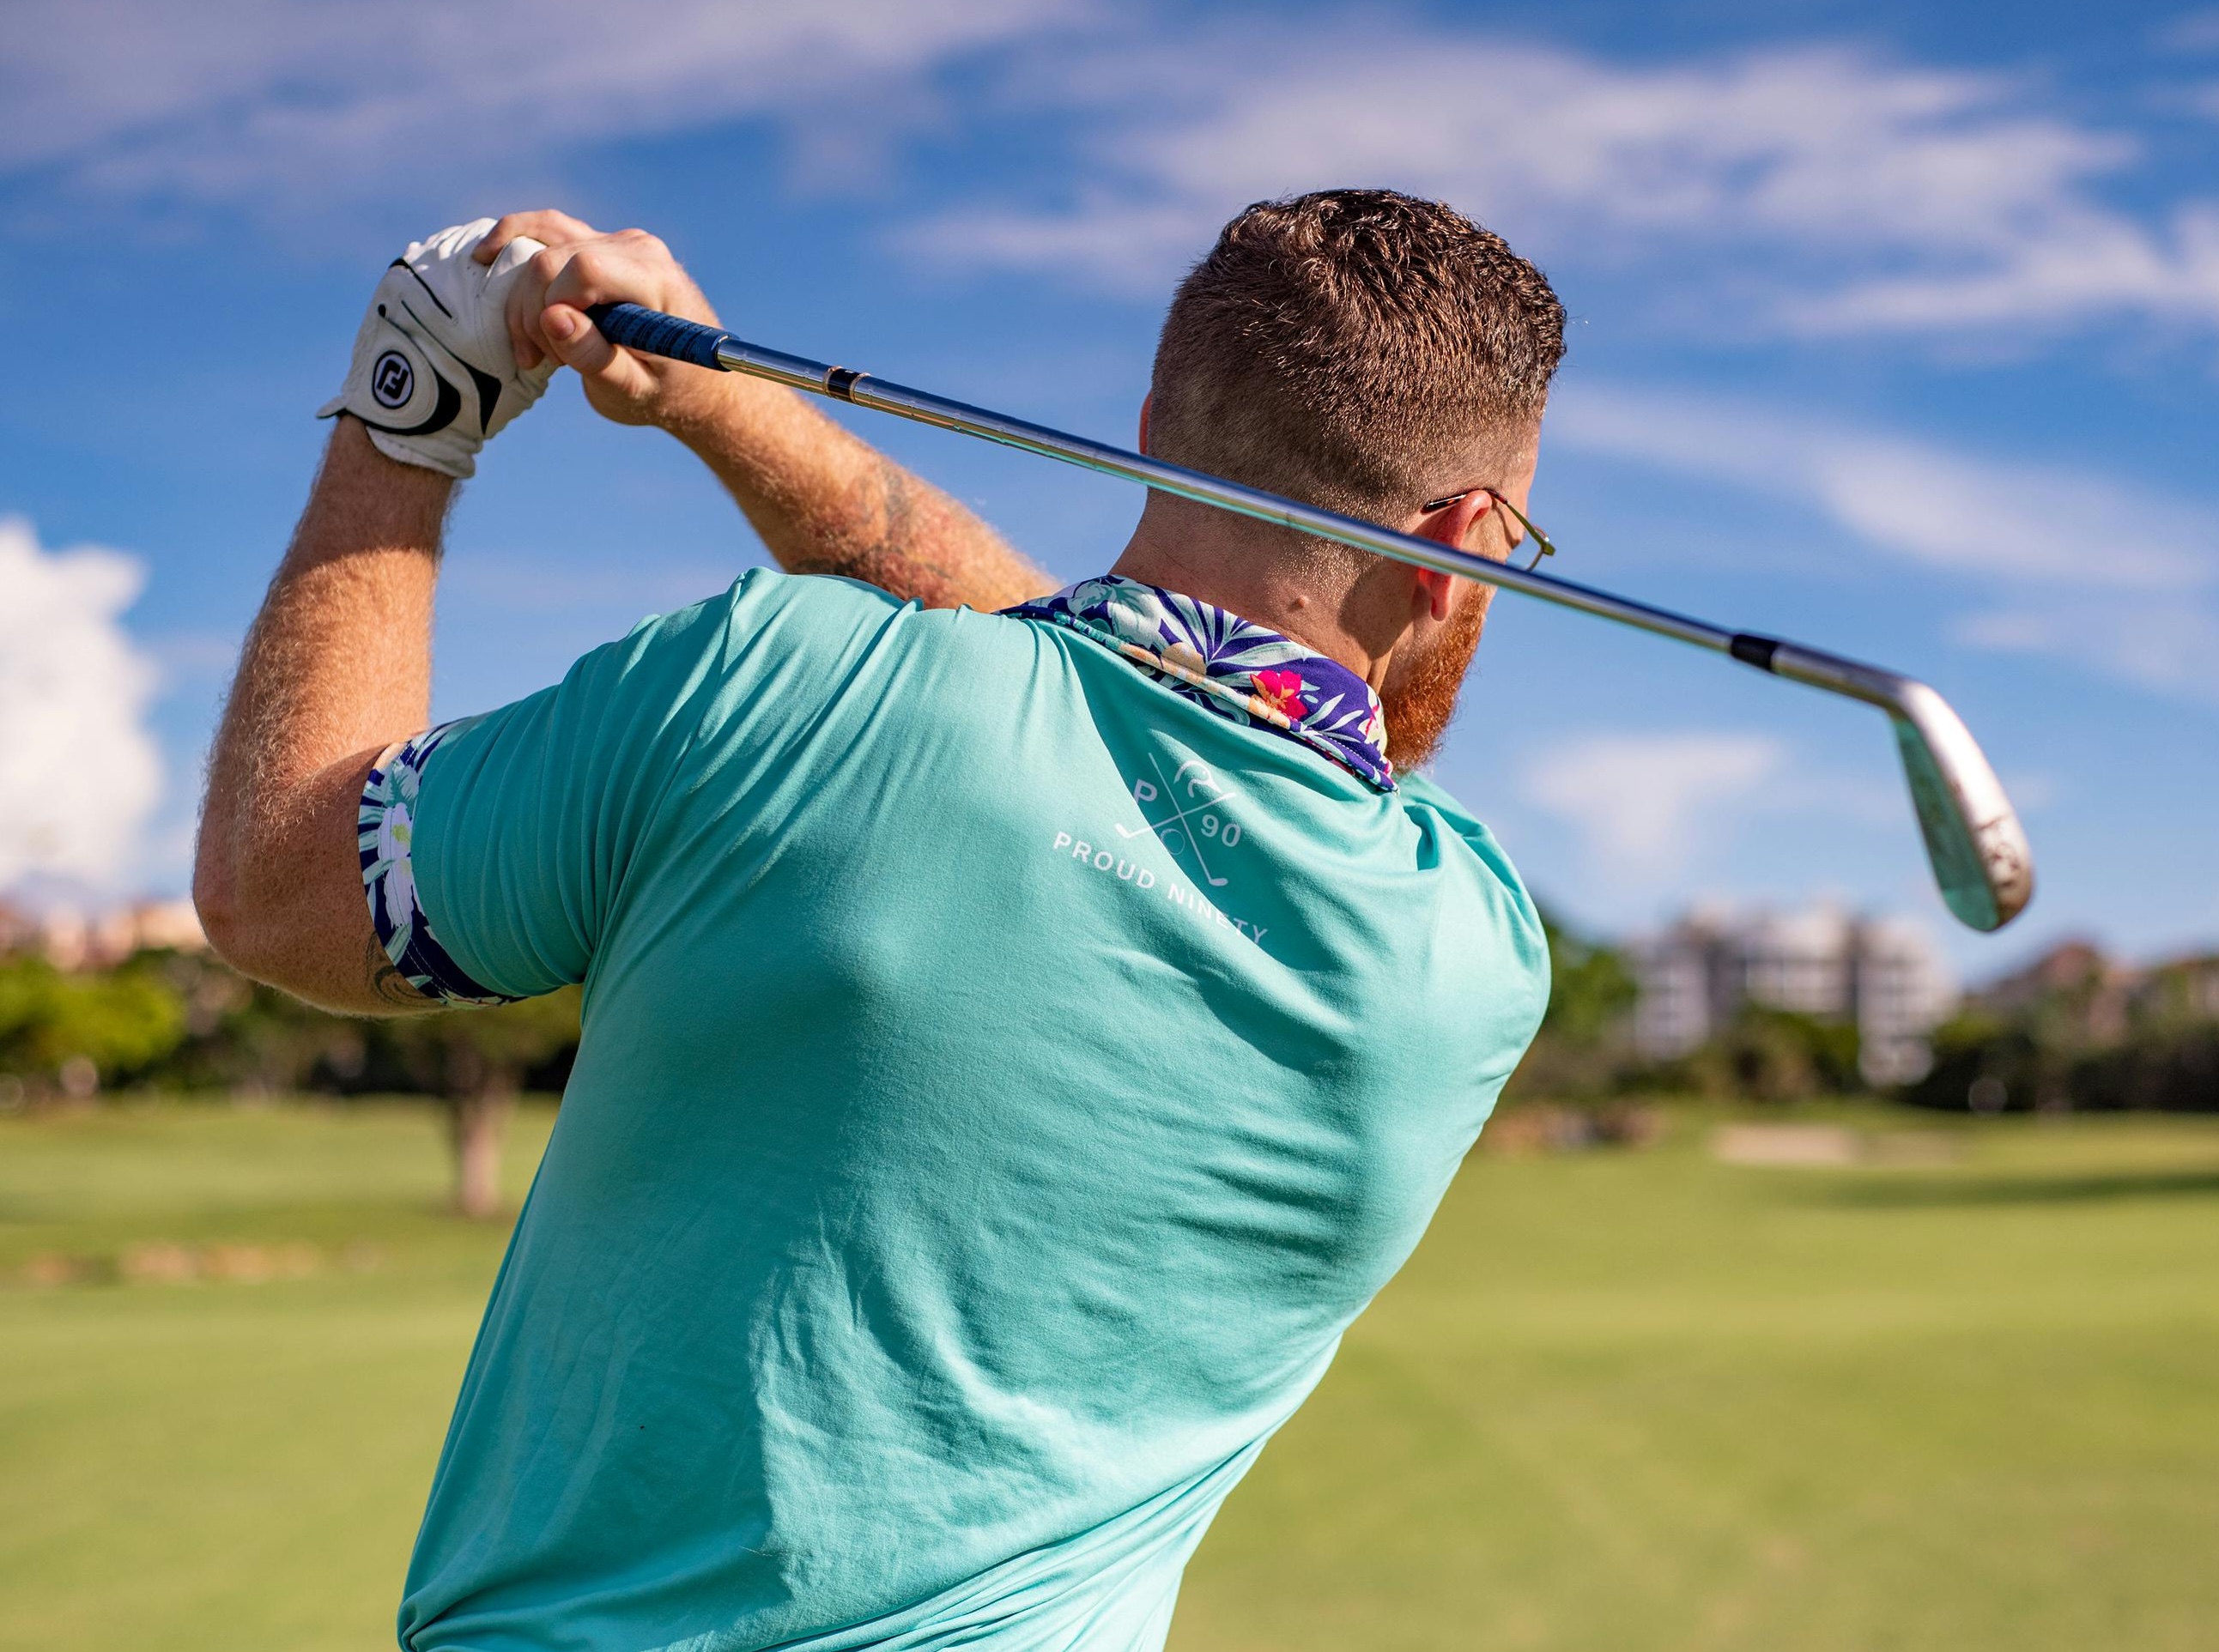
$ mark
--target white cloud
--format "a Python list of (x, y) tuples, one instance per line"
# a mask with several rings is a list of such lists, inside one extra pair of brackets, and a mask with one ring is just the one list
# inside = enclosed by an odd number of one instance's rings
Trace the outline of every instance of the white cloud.
[(1526, 764), (1519, 778), (1524, 799), (1563, 819), (1581, 835), (1594, 866), (1610, 881), (1625, 884), (1668, 878), (1683, 868), (1706, 817), (1715, 811), (1727, 813), (1782, 773), (1788, 761), (1786, 746), (1768, 736), (1730, 731), (1696, 730), (1651, 735), (1594, 733), (1560, 741)]
[(2156, 42), (2161, 50), (2177, 53), (2219, 52), (2219, 8), (2207, 8), (2184, 14), (2159, 30)]
[[(75, 196), (255, 203), (281, 219), (361, 195), (406, 191), (473, 201), (550, 186), (580, 146), (768, 117), (817, 174), (867, 169), (897, 136), (1022, 115), (1069, 191), (1060, 206), (1024, 210), (998, 202), (928, 214), (899, 237), (912, 250), (948, 264), (1050, 270), (1114, 288), (1158, 289), (1244, 201), (1333, 181), (1383, 181), (1455, 200), (1535, 251), (1641, 272), (1688, 316), (1815, 334), (2049, 329), (2110, 316), (2219, 329), (2219, 202), (2129, 211), (2105, 193), (2142, 155), (2139, 140), (2065, 115), (2025, 76), (1925, 67), (1855, 47), (1815, 45), (1640, 62), (1353, 12), (1289, 29), (1263, 13), (1219, 23), (1086, 0), (671, 0), (629, 28), (587, 0), (390, 0), (378, 7), (246, 0), (183, 8), (157, 0), (27, 0), (0, 37), (0, 173), (46, 171)], [(998, 90), (948, 94), (941, 75), (960, 62), (1000, 68)]]
[(625, 15), (581, 0), (496, 0), (466, 5), (408, 0), (370, 6), (262, 0), (180, 7), (157, 0), (38, 0), (12, 8), (0, 41), (0, 171), (52, 166), (78, 187), (287, 205), (401, 183), (426, 169), (451, 168), (470, 178), (544, 161), (584, 140), (661, 134), (755, 114), (800, 115), (821, 159), (850, 140), (923, 115), (917, 72), (968, 50), (1039, 33), (1074, 15), (1081, 0), (845, 0), (834, 5), (680, 0)]
[(1982, 268), (1868, 279), (1835, 292), (1789, 301), (1783, 313), (1797, 330), (1814, 334), (1933, 331), (2020, 323), (2048, 325), (2120, 314), (2207, 326), (2219, 325), (2219, 208), (2202, 202), (2180, 207), (2161, 232), (2106, 212), (2060, 202), (2055, 212)]
[(2219, 512), (2079, 468), (1998, 463), (1888, 433), (1724, 400), (1590, 384), (1569, 386), (1550, 414), (1549, 440), (1576, 449), (1623, 458), (1783, 499), (1813, 510), (1867, 546), (1961, 579), (1983, 606), (1956, 625), (1960, 639), (1983, 647), (2067, 658), (2147, 687), (2219, 699)]
[(2046, 603), (2023, 599), (1968, 616), (1955, 627), (1959, 640), (1991, 649), (2068, 659), (2154, 690), (2219, 701), (2219, 616), (2209, 603), (2130, 602), (2105, 598), (2079, 599), (2062, 593)]
[(1838, 333), (2060, 324), (2111, 314), (2219, 327), (2219, 208), (2189, 202), (2152, 223), (2106, 203), (2098, 187), (2139, 158), (2137, 141), (2048, 112), (2036, 87), (2012, 76), (1933, 70), (1841, 47), (1788, 48), (1639, 65), (1456, 31), (1377, 25), (1270, 36), (1154, 33), (1147, 47), (1090, 53), (1065, 69), (1025, 75), (1023, 94), (1091, 121), (1078, 171), (1090, 181), (1066, 207), (1029, 212), (994, 206), (947, 212), (911, 227), (907, 245), (945, 263), (1051, 270), (1112, 287), (1159, 287), (1244, 201), (1339, 181), (1383, 182), (1452, 200), (1548, 259), (1565, 253), (1664, 272), (1677, 294), (1791, 331)]
[(157, 686), (157, 670), (119, 624), (144, 581), (142, 566), (133, 558), (95, 547), (44, 552), (27, 520), (0, 518), (0, 890), (38, 875), (112, 886), (133, 872), (145, 825), (159, 800), (163, 779), (159, 755), (143, 719)]

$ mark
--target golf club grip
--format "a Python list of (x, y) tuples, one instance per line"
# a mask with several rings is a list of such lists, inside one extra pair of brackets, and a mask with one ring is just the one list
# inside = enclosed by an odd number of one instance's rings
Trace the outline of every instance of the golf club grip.
[(732, 336), (722, 331), (627, 302), (590, 306), (586, 313), (604, 336), (618, 345), (712, 370), (721, 369), (717, 347)]

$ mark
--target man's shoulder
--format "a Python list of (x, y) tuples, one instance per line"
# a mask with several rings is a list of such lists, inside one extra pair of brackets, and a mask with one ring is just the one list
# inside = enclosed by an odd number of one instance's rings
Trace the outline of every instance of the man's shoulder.
[(784, 727), (827, 729), (852, 721), (854, 737), (891, 738), (921, 717), (951, 730), (998, 704), (1022, 699), (1037, 661), (1024, 624), (974, 610), (929, 608), (855, 580), (757, 568), (745, 572), (721, 593), (682, 612), (644, 622), (625, 643), (634, 657), (626, 674), (660, 684), (699, 707), (703, 731), (744, 730), (767, 738)]
[(1396, 776), (1396, 787), (1408, 804), (1426, 809), (1454, 824), (1461, 836), (1483, 839), (1491, 845), (1494, 841), (1491, 831), (1473, 812), (1437, 780), (1421, 773), (1410, 770)]
[[(996, 616), (923, 607), (859, 581), (829, 575), (789, 574), (758, 567), (744, 572), (724, 590), (681, 610), (643, 618), (625, 637), (579, 661), (582, 668), (606, 656), (627, 679), (671, 674), (698, 683), (705, 676), (725, 680), (761, 672), (792, 679), (808, 667), (835, 672), (840, 661), (889, 644), (908, 649), (975, 650), (991, 646), (996, 633), (1020, 629)], [(828, 686), (838, 678), (819, 676), (817, 686)]]
[(773, 628), (786, 643), (803, 644), (817, 640), (843, 645), (860, 637), (878, 637), (893, 626), (903, 639), (924, 647), (989, 646), (995, 640), (1013, 640), (1021, 629), (1002, 616), (969, 609), (930, 608), (862, 581), (837, 575), (786, 573), (761, 567), (746, 571), (712, 603), (739, 636)]
[(1515, 933), (1520, 952), (1532, 955), (1546, 982), (1547, 957), (1545, 928), (1537, 905), (1506, 850), (1486, 823), (1436, 780), (1414, 772), (1398, 778), (1397, 788), (1406, 810), (1433, 816), (1469, 853), (1489, 903), (1496, 908), (1501, 923)]
[(854, 580), (833, 575), (787, 574), (768, 567), (747, 569), (712, 603), (735, 622), (761, 624), (774, 619), (785, 624), (842, 631), (883, 622), (886, 617), (913, 607), (883, 589)]
[(1491, 858), (1502, 858), (1505, 867), (1508, 866), (1489, 829), (1475, 813), (1439, 782), (1428, 775), (1414, 771), (1401, 771), (1395, 775), (1394, 797), (1400, 802), (1406, 814), (1421, 814), (1438, 818), (1458, 837)]

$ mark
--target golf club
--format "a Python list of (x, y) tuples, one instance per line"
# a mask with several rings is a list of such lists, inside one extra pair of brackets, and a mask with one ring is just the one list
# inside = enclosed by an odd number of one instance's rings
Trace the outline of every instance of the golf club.
[(1758, 669), (1880, 708), (1892, 722), (1932, 871), (1944, 902), (1957, 918), (1976, 930), (1995, 931), (2024, 909), (2034, 889), (2030, 845), (2002, 786), (1967, 726), (1941, 695), (1920, 680), (1782, 640), (1723, 628), (1564, 580), (1515, 567), (1149, 457), (829, 364), (745, 343), (722, 331), (631, 304), (594, 306), (587, 313), (611, 343), (709, 369), (734, 371), (1050, 457), (1403, 562), (1483, 582), (1724, 654)]

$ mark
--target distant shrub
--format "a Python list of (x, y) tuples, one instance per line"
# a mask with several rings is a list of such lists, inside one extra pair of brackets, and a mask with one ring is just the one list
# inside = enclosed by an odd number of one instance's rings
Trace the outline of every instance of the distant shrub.
[(1977, 1012), (1962, 1015), (1937, 1031), (1934, 1069), (1905, 1094), (1912, 1103), (1942, 1109), (1991, 1112), (2120, 1110), (2219, 1112), (2219, 1020), (2169, 1017), (2131, 1022), (2112, 1037), (2087, 1037), (2069, 1020), (2037, 1012), (2009, 1016)]
[(184, 1004), (157, 971), (127, 966), (103, 974), (65, 974), (40, 957), (27, 957), (0, 963), (0, 1069), (38, 1094), (57, 1087), (76, 1092), (136, 1077), (152, 1070), (183, 1042), (188, 1030)]
[(1868, 1088), (1859, 1071), (1860, 1037), (1855, 1025), (1749, 1003), (1722, 1033), (1683, 1058), (1652, 1065), (1644, 1076), (1647, 1084), (1662, 1090), (1709, 1098), (1780, 1102), (1831, 1095), (1861, 1094)]

